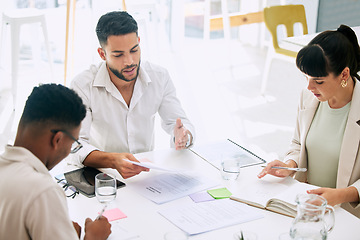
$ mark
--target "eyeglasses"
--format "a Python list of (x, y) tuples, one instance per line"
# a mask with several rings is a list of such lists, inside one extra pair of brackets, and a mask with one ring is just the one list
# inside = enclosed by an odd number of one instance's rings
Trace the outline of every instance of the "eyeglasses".
[(74, 199), (79, 193), (79, 191), (73, 186), (68, 184), (65, 178), (61, 179), (60, 179), (56, 182), (59, 183), (61, 186), (62, 184), (62, 187), (65, 193), (66, 197), (67, 197), (71, 198), (70, 197)]
[(70, 153), (75, 153), (80, 149), (84, 146), (83, 145), (67, 131), (65, 130), (51, 130), (52, 133), (56, 134), (58, 132), (62, 132), (64, 133), (73, 140), (74, 140), (74, 144), (73, 142)]

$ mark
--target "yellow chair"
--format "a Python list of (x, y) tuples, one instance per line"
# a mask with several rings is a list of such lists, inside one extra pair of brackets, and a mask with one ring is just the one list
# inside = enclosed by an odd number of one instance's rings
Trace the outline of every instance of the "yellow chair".
[(303, 30), (303, 35), (308, 34), (308, 29), (306, 20), (305, 9), (303, 5), (282, 5), (280, 6), (276, 6), (268, 7), (264, 8), (264, 21), (267, 28), (270, 32), (272, 37), (273, 47), (269, 46), (267, 57), (265, 64), (263, 78), (262, 80), (261, 93), (263, 95), (265, 91), (269, 73), (272, 59), (278, 56), (277, 54), (285, 55), (286, 56), (295, 58), (297, 56), (297, 52), (292, 51), (288, 49), (281, 48), (279, 45), (278, 34), (277, 30), (279, 25), (284, 25), (287, 33), (287, 37), (294, 37), (294, 23), (301, 23)]

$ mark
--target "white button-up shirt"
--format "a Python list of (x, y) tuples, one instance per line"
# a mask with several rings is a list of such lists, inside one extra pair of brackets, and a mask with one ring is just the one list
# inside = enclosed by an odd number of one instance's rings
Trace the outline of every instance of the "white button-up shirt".
[(167, 71), (163, 68), (148, 62), (141, 62), (139, 74), (135, 84), (129, 107), (126, 103), (121, 94), (110, 79), (105, 61), (97, 66), (93, 65), (87, 70), (75, 77), (70, 87), (75, 90), (82, 99), (87, 109), (87, 113), (85, 118), (82, 123), (80, 134), (80, 140), (84, 147), (75, 154), (71, 154), (72, 160), (81, 164), (90, 152), (97, 149), (108, 152), (125, 152), (136, 153), (150, 151), (154, 149), (154, 123), (156, 113), (159, 113), (162, 120), (162, 127), (167, 133), (171, 135), (171, 146), (174, 146), (173, 140), (174, 136), (173, 132), (177, 118), (181, 118), (183, 124), (192, 134), (195, 138), (194, 128), (186, 116), (177, 97), (175, 88)]
[(63, 190), (54, 180), (49, 173), (43, 162), (42, 162), (26, 148), (20, 147), (6, 146), (5, 151), (0, 157), (0, 174), (2, 178), (0, 182), (0, 239), (31, 240), (29, 239), (49, 240), (47, 239), (61, 240), (65, 239), (70, 240), (74, 240), (79, 239), (68, 214), (67, 201)]

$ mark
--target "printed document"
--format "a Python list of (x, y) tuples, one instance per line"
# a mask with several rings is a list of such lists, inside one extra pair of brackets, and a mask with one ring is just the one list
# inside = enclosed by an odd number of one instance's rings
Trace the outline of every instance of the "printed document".
[(195, 173), (162, 173), (145, 179), (145, 180), (129, 184), (128, 186), (135, 189), (139, 193), (145, 197), (158, 204), (160, 204), (174, 200), (188, 195), (197, 192), (211, 188), (218, 185), (218, 183), (204, 176), (198, 175)]
[(241, 203), (227, 199), (222, 199), (213, 201), (198, 203), (189, 203), (172, 208), (159, 210), (159, 213), (182, 230), (191, 235), (205, 232), (221, 228), (262, 218), (263, 216), (259, 209), (253, 208)]

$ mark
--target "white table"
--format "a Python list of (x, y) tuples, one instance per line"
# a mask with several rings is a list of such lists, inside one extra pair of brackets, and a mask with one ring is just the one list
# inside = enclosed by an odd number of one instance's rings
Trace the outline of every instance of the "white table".
[[(163, 239), (166, 232), (179, 230), (176, 226), (156, 212), (164, 208), (176, 207), (179, 204), (193, 202), (188, 196), (160, 205), (156, 204), (133, 191), (131, 187), (132, 183), (139, 181), (146, 181), (146, 178), (161, 173), (160, 171), (152, 170), (147, 173), (143, 173), (130, 179), (123, 180), (117, 172), (111, 169), (106, 169), (106, 171), (113, 173), (121, 180), (126, 182), (127, 186), (118, 190), (116, 199), (112, 206), (118, 208), (127, 215), (127, 218), (118, 220), (124, 228), (139, 235), (136, 239), (157, 240)], [(219, 171), (211, 165), (190, 151), (186, 150), (176, 151), (172, 149), (156, 151), (134, 155), (139, 159), (146, 157), (157, 163), (171, 167), (186, 167), (190, 169), (206, 172), (208, 177), (217, 180), (223, 184), (219, 187), (224, 186), (234, 193), (241, 190), (241, 188), (247, 185), (256, 178), (256, 174), (261, 170), (260, 166), (255, 166), (243, 168), (238, 179), (234, 182), (229, 182), (222, 180)], [(263, 210), (264, 218), (257, 220), (224, 228), (201, 234), (190, 236), (189, 240), (212, 239), (233, 239), (233, 234), (240, 230), (256, 232), (258, 236), (258, 240), (267, 239), (278, 239), (279, 234), (289, 231), (293, 218)], [(336, 214), (336, 221), (334, 230), (330, 234), (328, 239), (342, 239), (351, 240), (359, 239), (360, 233), (360, 220), (341, 208), (337, 207), (335, 212)], [(68, 202), (71, 219), (83, 226), (86, 217), (95, 218), (102, 207), (95, 198), (88, 198), (80, 194), (74, 199), (69, 198)], [(60, 165), (52, 173), (53, 175), (56, 171), (60, 171), (64, 168)]]
[[(292, 37), (286, 38), (282, 41), (281, 46), (287, 49), (291, 49), (293, 51), (299, 51), (311, 41), (315, 36), (319, 34), (320, 33), (316, 33), (314, 34), (310, 34)], [(352, 27), (357, 37), (359, 43), (360, 41), (360, 26), (355, 26), (357, 27)]]

